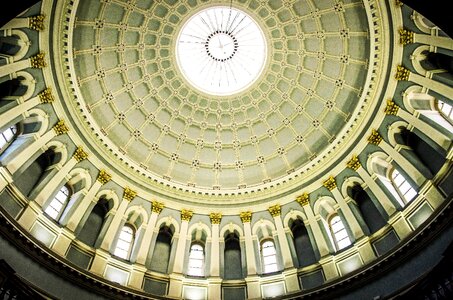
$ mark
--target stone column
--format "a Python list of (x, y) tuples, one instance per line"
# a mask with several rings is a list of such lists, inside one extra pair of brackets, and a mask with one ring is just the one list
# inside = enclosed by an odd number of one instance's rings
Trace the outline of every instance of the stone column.
[(339, 191), (336, 184), (335, 178), (331, 175), (327, 180), (323, 182), (324, 187), (325, 187), (332, 193), (342, 212), (353, 235), (355, 240), (357, 240), (364, 236), (364, 233), (361, 227), (351, 209)]
[(51, 140), (56, 136), (66, 133), (70, 130), (69, 129), (63, 120), (59, 120), (52, 130), (50, 130), (42, 136), (37, 138), (33, 143), (19, 153), (15, 154), (7, 164), (6, 167), (9, 172), (13, 174), (40, 149), (43, 147)]
[(69, 172), (73, 169), (75, 165), (88, 157), (88, 154), (84, 151), (82, 147), (78, 147), (72, 156), (65, 164), (43, 188), (34, 199), (38, 205), (42, 207), (49, 198), (49, 195), (52, 195), (58, 188), (61, 183), (64, 179), (69, 180), (68, 175), (69, 177)]
[(413, 43), (419, 43), (431, 46), (438, 47), (446, 49), (453, 50), (453, 41), (451, 38), (447, 37), (416, 33), (406, 29), (399, 29), (400, 37), (400, 44), (407, 45)]
[(30, 99), (22, 99), (20, 103), (12, 108), (6, 111), (1, 114), (0, 123), (0, 128), (2, 128), (21, 115), (25, 115), (29, 110), (36, 106), (40, 104), (47, 103), (51, 103), (55, 100), (49, 87), (36, 96)]
[(251, 228), (251, 222), (252, 214), (250, 211), (240, 212), (240, 217), (243, 224), (244, 230), (244, 238), (246, 254), (247, 271), (247, 275), (246, 279), (248, 299), (257, 299), (261, 297), (259, 279), (257, 275), (255, 255), (255, 249), (253, 244), (253, 240)]
[(22, 18), (15, 18), (11, 20), (3, 26), (0, 28), (3, 30), (8, 30), (20, 28), (29, 28), (35, 30), (40, 31), (44, 30), (44, 22), (45, 16), (43, 15), (35, 15), (37, 16), (33, 16)]
[(15, 62), (6, 65), (0, 66), (0, 77), (9, 76), (7, 75), (12, 74), (21, 70), (29, 68), (43, 68), (47, 65), (46, 64), (44, 57), (44, 53), (38, 53), (38, 54), (28, 59)]
[(111, 179), (111, 175), (104, 170), (100, 170), (96, 181), (91, 187), (77, 208), (70, 217), (66, 226), (70, 231), (75, 232), (78, 226), (84, 215), (87, 211), (92, 201), (93, 202), (97, 203), (98, 199), (94, 199), (101, 186), (107, 183)]
[(152, 212), (145, 231), (143, 239), (141, 242), (140, 247), (138, 251), (136, 262), (140, 264), (144, 265), (146, 261), (150, 247), (151, 242), (158, 217), (164, 206), (162, 202), (152, 201)]
[(220, 276), (220, 246), (219, 227), (222, 217), (222, 213), (210, 213), (211, 227), (211, 251), (210, 274), (211, 277), (216, 277)]
[(320, 254), (321, 258), (325, 256), (330, 254), (328, 246), (323, 233), (314, 215), (314, 213), (309, 203), (309, 196), (307, 193), (303, 193), (303, 194), (297, 197), (296, 200), (303, 208), (308, 221), (312, 230), (316, 243), (316, 245)]
[(369, 188), (373, 194), (379, 201), (382, 206), (388, 215), (388, 216), (392, 216), (396, 211), (395, 206), (385, 193), (379, 186), (375, 181), (364, 168), (362, 168), (357, 156), (354, 155), (347, 163), (347, 167), (355, 170), (358, 174), (363, 180), (366, 186), (364, 189)]
[(129, 204), (136, 196), (136, 192), (127, 187), (125, 187), (123, 195), (123, 199), (120, 204), (116, 212), (111, 212), (114, 213), (114, 217), (104, 237), (100, 248), (101, 248), (108, 252), (111, 251), (112, 242), (113, 242), (119, 229), (121, 223), (127, 208)]
[(181, 221), (182, 219), (179, 235), (173, 267), (173, 271), (170, 277), (169, 296), (174, 297), (181, 297), (182, 293), (182, 282), (183, 278), (182, 274), (183, 266), (185, 255), (186, 244), (187, 238), (188, 225), (194, 213), (190, 210), (183, 209), (181, 212)]

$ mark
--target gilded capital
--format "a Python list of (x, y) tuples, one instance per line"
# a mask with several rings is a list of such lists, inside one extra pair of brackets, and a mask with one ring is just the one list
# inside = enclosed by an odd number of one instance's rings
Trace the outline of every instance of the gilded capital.
[(302, 206), (309, 204), (309, 194), (305, 192), (301, 195), (297, 196), (296, 201)]
[(373, 129), (371, 134), (368, 138), (368, 141), (370, 144), (377, 145), (375, 146), (379, 145), (383, 138), (382, 137), (377, 130)]
[(59, 135), (63, 134), (69, 131), (69, 129), (66, 125), (64, 120), (59, 120), (54, 126), (53, 128), (56, 134)]
[(135, 197), (137, 194), (137, 192), (133, 190), (128, 187), (127, 186), (124, 190), (123, 199), (127, 200), (128, 201), (132, 201)]
[(400, 35), (400, 43), (401, 45), (405, 45), (409, 44), (414, 43), (414, 34), (412, 31), (401, 28), (399, 31)]
[(76, 159), (77, 162), (79, 162), (87, 158), (88, 157), (88, 153), (85, 152), (81, 146), (78, 146), (73, 155), (74, 159)]
[(240, 216), (242, 223), (250, 223), (251, 221), (252, 216), (252, 212), (250, 211), (245, 211), (247, 212), (242, 212), (241, 211)]
[(399, 107), (392, 99), (388, 99), (390, 100), (387, 100), (387, 104), (385, 109), (385, 113), (388, 115), (397, 115), (398, 109), (399, 111)]
[(220, 213), (210, 213), (210, 215), (209, 216), (212, 224), (220, 224), (222, 218), (222, 214)]
[(37, 31), (41, 31), (44, 30), (44, 22), (45, 16), (43, 15), (35, 15), (37, 16), (32, 16), (28, 18), (29, 20), (29, 28)]
[(54, 99), (51, 88), (47, 88), (38, 94), (41, 103), (51, 103), (55, 100)]
[(337, 187), (335, 179), (333, 176), (330, 176), (327, 180), (323, 182), (323, 186), (327, 188), (330, 192), (331, 191)]
[(347, 163), (347, 167), (354, 170), (355, 171), (357, 171), (361, 166), (360, 162), (357, 156), (355, 154)]
[(279, 216), (281, 213), (281, 208), (280, 204), (275, 204), (277, 205), (270, 206), (268, 209), (268, 210), (272, 216), (273, 217)]
[(42, 68), (46, 67), (46, 64), (44, 58), (45, 56), (43, 52), (41, 52), (35, 55), (36, 56), (30, 57), (31, 68)]
[(187, 221), (188, 223), (191, 219), (193, 215), (193, 212), (191, 210), (183, 209), (181, 212), (181, 217), (182, 221)]
[(97, 180), (102, 184), (106, 184), (109, 180), (110, 182), (111, 176), (111, 175), (105, 171), (106, 170), (101, 169), (98, 175)]
[(160, 202), (156, 201), (152, 201), (152, 212), (159, 214), (160, 214), (160, 213), (164, 207), (164, 204)]
[(400, 65), (398, 66), (397, 67), (396, 73), (395, 75), (395, 79), (401, 81), (408, 81), (409, 79), (410, 72), (408, 69), (401, 65)]

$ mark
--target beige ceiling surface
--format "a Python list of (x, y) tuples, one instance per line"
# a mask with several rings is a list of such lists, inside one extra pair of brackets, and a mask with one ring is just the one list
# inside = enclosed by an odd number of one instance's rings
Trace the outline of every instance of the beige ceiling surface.
[(120, 165), (126, 162), (150, 177), (191, 188), (222, 191), (254, 187), (280, 179), (304, 168), (339, 138), (357, 106), (366, 81), (369, 58), (369, 32), (366, 13), (362, 2), (358, 0), (346, 1), (314, 0), (292, 1), (233, 1), (232, 5), (254, 18), (266, 35), (268, 47), (267, 65), (261, 77), (249, 88), (240, 94), (218, 97), (207, 95), (197, 90), (184, 80), (176, 64), (175, 51), (176, 38), (184, 22), (199, 10), (216, 5), (230, 5), (229, 1), (149, 1), (81, 0), (77, 8), (75, 26), (72, 39), (73, 46), (74, 70), (81, 96), (86, 108), (82, 113), (92, 121), (90, 130)]

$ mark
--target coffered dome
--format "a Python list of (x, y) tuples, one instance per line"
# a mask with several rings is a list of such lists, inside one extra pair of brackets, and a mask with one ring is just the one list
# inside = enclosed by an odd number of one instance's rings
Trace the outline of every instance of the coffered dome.
[[(309, 1), (267, 1), (242, 3), (221, 1), (207, 3), (194, 1), (142, 1), (135, 3), (103, 1), (80, 1), (74, 12), (74, 29), (68, 32), (70, 38), (66, 45), (67, 57), (60, 65), (70, 70), (69, 79), (75, 94), (75, 100), (68, 103), (66, 109), (69, 117), (106, 165), (140, 182), (145, 189), (163, 185), (172, 190), (195, 192), (195, 196), (207, 193), (222, 196), (239, 194), (244, 191), (257, 193), (293, 182), (305, 184), (323, 169), (330, 167), (350, 143), (359, 137), (361, 123), (373, 104), (367, 102), (365, 96), (374, 92), (369, 80), (371, 72), (382, 72), (378, 63), (380, 54), (371, 49), (370, 20), (361, 1), (339, 2)], [(235, 45), (224, 61), (211, 51), (210, 40), (220, 41), (219, 36)], [(216, 83), (218, 90), (199, 87), (195, 72), (183, 71), (191, 60), (200, 65), (200, 82), (212, 87)], [(231, 76), (231, 84), (214, 73), (216, 68), (226, 70), (224, 77)], [(198, 48), (189, 48), (190, 38), (200, 41)], [(229, 86), (240, 91), (225, 93)], [(192, 197), (193, 193), (187, 193), (183, 198)], [(214, 71), (203, 71), (204, 66)]]

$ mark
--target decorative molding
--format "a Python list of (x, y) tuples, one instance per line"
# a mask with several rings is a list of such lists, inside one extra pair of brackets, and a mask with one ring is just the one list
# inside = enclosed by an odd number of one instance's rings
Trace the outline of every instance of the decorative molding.
[(368, 138), (368, 142), (371, 144), (378, 146), (383, 139), (382, 137), (377, 130), (373, 129), (371, 134)]
[(210, 213), (210, 215), (209, 216), (212, 224), (220, 224), (222, 218), (222, 214), (220, 213)]
[(385, 109), (385, 113), (388, 115), (397, 115), (398, 109), (399, 111), (399, 107), (392, 99), (388, 99), (390, 100), (387, 100), (387, 104)]
[(356, 155), (352, 155), (354, 156), (346, 163), (347, 167), (356, 171), (361, 167), (361, 164), (357, 156)]
[(29, 28), (33, 30), (40, 31), (44, 30), (45, 29), (44, 24), (45, 15), (35, 15), (37, 16), (32, 16), (28, 18), (29, 22)]
[(106, 170), (101, 169), (98, 175), (97, 179), (101, 184), (105, 184), (109, 181), (111, 180), (111, 175), (105, 171)]
[(78, 146), (73, 155), (74, 159), (76, 159), (77, 162), (79, 162), (83, 160), (88, 158), (88, 153), (85, 152), (81, 146)]
[(337, 187), (335, 179), (333, 176), (330, 176), (328, 179), (323, 182), (323, 186), (327, 188), (330, 192), (331, 191)]
[(400, 44), (403, 45), (407, 45), (413, 43), (414, 43), (414, 34), (412, 31), (402, 28), (399, 30), (400, 36)]
[(128, 187), (127, 186), (124, 190), (123, 199), (124, 199), (128, 201), (132, 201), (135, 196), (136, 198), (137, 192)]
[(242, 212), (241, 211), (240, 216), (242, 223), (250, 223), (251, 221), (252, 216), (252, 212), (250, 211), (245, 211), (247, 212)]
[(69, 130), (69, 129), (66, 125), (64, 120), (60, 120), (54, 125), (53, 129), (57, 135), (59, 135), (67, 133)]
[(395, 75), (395, 79), (399, 81), (408, 81), (409, 79), (410, 72), (408, 69), (401, 65), (400, 65), (398, 66), (397, 67), (396, 73)]
[(193, 212), (191, 210), (183, 209), (182, 209), (181, 213), (181, 217), (182, 221), (186, 221), (189, 222), (191, 219), (193, 215)]
[(296, 201), (302, 206), (309, 204), (309, 194), (305, 192), (304, 193), (298, 196), (297, 195)]
[(152, 212), (155, 213), (160, 214), (163, 208), (164, 208), (164, 204), (161, 202), (156, 201), (152, 201)]
[(31, 67), (34, 68), (42, 68), (46, 67), (46, 63), (44, 58), (45, 56), (46, 55), (42, 52), (39, 53), (34, 56), (30, 58)]
[(272, 216), (273, 217), (280, 216), (281, 212), (281, 208), (280, 204), (275, 204), (277, 205), (270, 206), (268, 209), (268, 210)]
[(55, 100), (54, 99), (51, 88), (48, 87), (38, 94), (40, 101), (42, 104), (51, 103)]
[(395, 5), (398, 7), (402, 7), (404, 3), (400, 0), (395, 0)]

